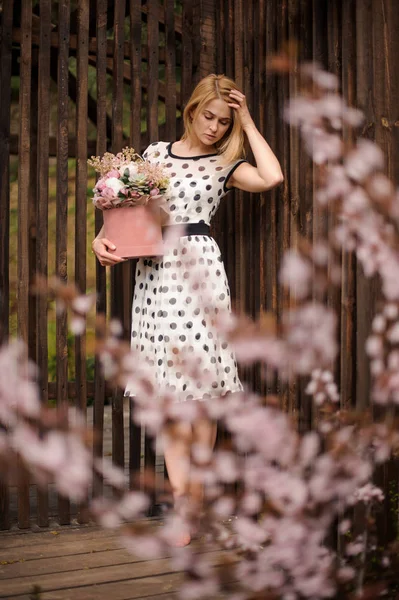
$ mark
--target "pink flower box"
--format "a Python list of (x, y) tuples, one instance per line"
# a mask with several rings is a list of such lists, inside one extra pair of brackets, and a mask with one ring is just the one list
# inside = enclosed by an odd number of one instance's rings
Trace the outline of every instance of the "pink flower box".
[(132, 258), (144, 256), (162, 256), (164, 253), (161, 222), (158, 208), (149, 208), (146, 206), (140, 205), (125, 207), (108, 209), (103, 211), (104, 227), (104, 236), (117, 247), (114, 251), (108, 250), (119, 256), (125, 258)]

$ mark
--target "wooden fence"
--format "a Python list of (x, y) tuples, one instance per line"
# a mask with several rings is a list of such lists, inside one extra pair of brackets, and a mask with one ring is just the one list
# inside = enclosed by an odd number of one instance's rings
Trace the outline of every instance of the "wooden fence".
[[(397, 146), (399, 83), (395, 62), (399, 16), (394, 0), (180, 0), (133, 0), (61, 1), (3, 0), (1, 13), (0, 198), (0, 306), (1, 340), (7, 339), (15, 308), (17, 334), (28, 343), (30, 354), (39, 364), (43, 402), (53, 397), (59, 404), (72, 398), (85, 411), (87, 396), (94, 396), (93, 417), (95, 426), (103, 432), (105, 386), (96, 363), (94, 381), (87, 381), (85, 338), (75, 341), (75, 381), (68, 381), (68, 345), (66, 317), (56, 317), (56, 381), (48, 382), (48, 302), (28, 295), (33, 274), (54, 272), (66, 282), (73, 275), (82, 292), (87, 288), (88, 263), (94, 259), (87, 251), (87, 156), (120, 150), (126, 144), (142, 149), (153, 139), (175, 140), (181, 133), (180, 112), (198, 78), (211, 72), (223, 72), (235, 78), (246, 94), (254, 119), (282, 163), (286, 181), (278, 190), (259, 195), (236, 192), (227, 197), (216, 215), (213, 230), (224, 256), (235, 308), (255, 316), (266, 309), (280, 315), (291, 299), (278, 285), (277, 275), (282, 253), (302, 236), (315, 241), (325, 235), (333, 216), (321, 216), (313, 201), (313, 168), (299, 146), (298, 134), (282, 122), (282, 111), (288, 95), (295, 92), (295, 80), (266, 73), (266, 57), (280, 50), (289, 38), (297, 40), (300, 60), (316, 60), (338, 75), (346, 100), (366, 111), (364, 135), (379, 142), (387, 157), (387, 172), (398, 182)], [(376, 282), (364, 279), (352, 255), (342, 256), (342, 293), (332, 293), (328, 300), (338, 311), (341, 352), (336, 371), (344, 405), (367, 406), (370, 384), (364, 346), (378, 293)], [(125, 264), (111, 270), (111, 295), (107, 294), (106, 271), (96, 264), (97, 310), (121, 317), (127, 332), (129, 326), (134, 264)], [(307, 428), (313, 416), (302, 383), (265, 385), (256, 367), (244, 371), (244, 377), (258, 392), (278, 391), (283, 407), (297, 417), (301, 428)], [(140, 467), (141, 432), (130, 424), (129, 457), (125, 456), (122, 394), (112, 393), (112, 454), (115, 464), (128, 465), (133, 473)], [(48, 493), (38, 493), (36, 515), (31, 512), (28, 484), (18, 488), (18, 526), (27, 529), (34, 520), (42, 527), (49, 523)], [(56, 227), (49, 229), (50, 174), (53, 156), (56, 160)], [(0, 495), (0, 527), (7, 528), (12, 520), (9, 510), (9, 490), (3, 486)], [(69, 524), (72, 512), (67, 502), (59, 498), (57, 518), (61, 524)], [(144, 464), (154, 471), (156, 459), (148, 440), (144, 440)], [(17, 264), (15, 278), (10, 277), (10, 250), (17, 235)], [(18, 155), (18, 183), (10, 182), (10, 155)], [(74, 208), (74, 248), (68, 247), (69, 209)], [(9, 226), (14, 191), (17, 195), (16, 206), (18, 217), (16, 230)], [(103, 455), (102, 435), (93, 448), (97, 456)], [(56, 236), (55, 256), (49, 256), (50, 236)], [(76, 159), (72, 192), (69, 158)], [(90, 89), (90, 72), (95, 67), (95, 89)], [(19, 90), (16, 98), (12, 85), (15, 77), (19, 78)], [(57, 106), (55, 122), (50, 118), (55, 102)], [(101, 493), (101, 482), (96, 482), (94, 493)], [(101, 215), (96, 215), (96, 230), (101, 226)]]

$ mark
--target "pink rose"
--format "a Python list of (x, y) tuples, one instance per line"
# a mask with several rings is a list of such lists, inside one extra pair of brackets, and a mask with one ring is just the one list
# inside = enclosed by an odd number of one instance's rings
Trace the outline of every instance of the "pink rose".
[(106, 177), (107, 179), (111, 177), (115, 177), (119, 179), (120, 178), (120, 174), (118, 170), (114, 169), (107, 173)]
[(111, 200), (115, 198), (115, 193), (112, 189), (108, 187), (104, 187), (101, 193), (102, 197), (107, 199)]
[(106, 186), (106, 182), (105, 178), (100, 178), (95, 187), (95, 189), (101, 192)]
[(150, 191), (150, 196), (155, 196), (159, 195), (159, 189), (157, 188), (155, 188)]

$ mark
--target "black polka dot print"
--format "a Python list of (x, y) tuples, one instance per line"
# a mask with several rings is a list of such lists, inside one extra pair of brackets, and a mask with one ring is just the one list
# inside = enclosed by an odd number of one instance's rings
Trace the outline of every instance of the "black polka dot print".
[[(143, 359), (151, 368), (150, 373), (161, 392), (171, 392), (177, 401), (206, 400), (244, 389), (238, 377), (236, 360), (227, 342), (214, 325), (215, 316), (231, 310), (229, 289), (226, 274), (218, 245), (212, 237), (200, 235), (181, 236), (174, 248), (170, 248), (163, 257), (140, 258), (137, 263), (135, 289), (133, 300), (131, 342), (132, 348), (140, 352)], [(226, 185), (230, 175), (240, 161), (226, 166), (217, 155), (194, 157), (178, 157), (171, 151), (171, 143), (157, 142), (148, 147), (142, 156), (153, 162), (160, 162), (169, 170), (170, 184), (166, 199), (170, 223), (204, 223), (209, 224), (227, 190)], [(199, 365), (204, 377), (199, 382), (193, 375), (193, 363)], [(125, 394), (133, 396), (137, 393), (132, 382), (126, 386)]]

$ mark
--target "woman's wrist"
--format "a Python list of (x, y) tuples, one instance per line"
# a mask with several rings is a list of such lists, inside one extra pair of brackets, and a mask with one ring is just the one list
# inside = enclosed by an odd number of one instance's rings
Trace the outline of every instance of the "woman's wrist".
[(251, 131), (257, 131), (257, 128), (254, 122), (255, 121), (252, 121), (250, 122), (244, 126), (243, 127), (244, 132), (247, 133)]

